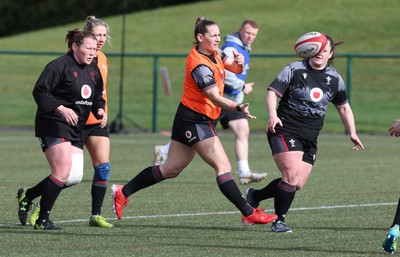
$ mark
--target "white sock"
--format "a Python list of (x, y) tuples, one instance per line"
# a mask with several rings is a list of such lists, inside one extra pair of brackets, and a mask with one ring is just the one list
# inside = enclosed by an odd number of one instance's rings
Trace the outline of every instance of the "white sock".
[(160, 155), (161, 155), (165, 158), (167, 158), (169, 150), (170, 144), (170, 142), (167, 143), (167, 144), (163, 146), (160, 150)]
[(249, 174), (250, 172), (249, 163), (248, 165), (248, 160), (240, 160), (236, 163), (238, 163), (239, 176), (245, 176)]

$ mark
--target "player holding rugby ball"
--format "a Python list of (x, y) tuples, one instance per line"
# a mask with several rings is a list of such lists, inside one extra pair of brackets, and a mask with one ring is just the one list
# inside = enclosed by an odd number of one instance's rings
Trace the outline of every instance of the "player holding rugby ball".
[[(310, 174), (316, 159), (318, 135), (323, 126), (325, 114), (329, 103), (332, 102), (335, 106), (348, 133), (354, 145), (351, 149), (356, 151), (360, 148), (364, 150), (364, 146), (357, 135), (353, 113), (348, 101), (345, 84), (339, 73), (331, 66), (335, 57), (335, 46), (343, 42), (334, 42), (331, 37), (326, 36), (327, 42), (322, 51), (316, 50), (317, 54), (309, 58), (304, 58), (303, 60), (294, 62), (286, 66), (269, 86), (266, 101), (269, 118), (266, 129), (269, 143), (274, 160), (282, 176), (270, 182), (266, 187), (257, 190), (252, 188), (246, 189), (246, 196), (248, 201), (253, 207), (257, 207), (262, 200), (274, 198), (275, 213), (279, 216), (271, 226), (271, 232), (293, 232), (285, 223), (285, 217), (294, 199), (296, 192), (304, 186)], [(281, 98), (278, 107), (277, 98)]]

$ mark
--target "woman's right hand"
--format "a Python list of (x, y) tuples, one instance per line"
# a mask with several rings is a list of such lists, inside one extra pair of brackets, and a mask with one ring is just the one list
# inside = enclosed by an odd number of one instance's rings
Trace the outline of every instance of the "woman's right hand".
[(267, 131), (269, 131), (273, 133), (276, 133), (275, 128), (275, 127), (277, 124), (281, 126), (282, 128), (283, 126), (282, 121), (276, 116), (270, 116), (270, 117), (267, 124)]

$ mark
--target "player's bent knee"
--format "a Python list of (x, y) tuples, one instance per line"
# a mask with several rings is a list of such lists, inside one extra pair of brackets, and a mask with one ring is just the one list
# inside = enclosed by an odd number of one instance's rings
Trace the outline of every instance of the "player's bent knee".
[(110, 163), (108, 162), (103, 164), (102, 164), (95, 167), (94, 170), (94, 179), (97, 180), (104, 181), (108, 181), (110, 173), (111, 167)]
[(65, 183), (66, 186), (73, 186), (80, 183), (82, 181), (83, 173), (83, 169), (84, 159), (83, 154), (72, 154), (72, 164), (70, 174), (66, 182)]
[(174, 169), (172, 170), (168, 170), (170, 171), (163, 172), (163, 175), (165, 179), (169, 179), (178, 177), (183, 169)]
[(305, 183), (298, 183), (296, 186), (296, 191), (298, 191), (304, 187)]

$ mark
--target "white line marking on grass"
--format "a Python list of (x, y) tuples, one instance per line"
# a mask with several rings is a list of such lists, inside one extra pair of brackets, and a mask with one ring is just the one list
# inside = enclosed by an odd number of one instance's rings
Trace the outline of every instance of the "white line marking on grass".
[[(232, 211), (228, 212), (216, 212), (196, 213), (176, 214), (154, 215), (129, 216), (123, 217), (123, 219), (141, 219), (158, 218), (179, 217), (200, 216), (219, 215), (236, 214), (241, 213), (238, 211)], [(325, 209), (349, 208), (364, 207), (386, 206), (391, 205), (397, 205), (399, 202), (393, 202), (391, 203), (384, 203), (362, 204), (341, 205), (331, 206), (308, 207), (292, 208), (289, 210), (291, 211), (318, 210)], [(58, 224), (65, 223), (88, 222), (88, 219), (77, 219), (73, 220), (68, 220), (54, 222)], [(0, 224), (0, 227), (4, 227), (19, 226), (19, 222), (14, 224)], [(104, 218), (107, 220), (117, 220), (117, 218)], [(272, 212), (274, 210), (265, 210), (268, 212)]]

